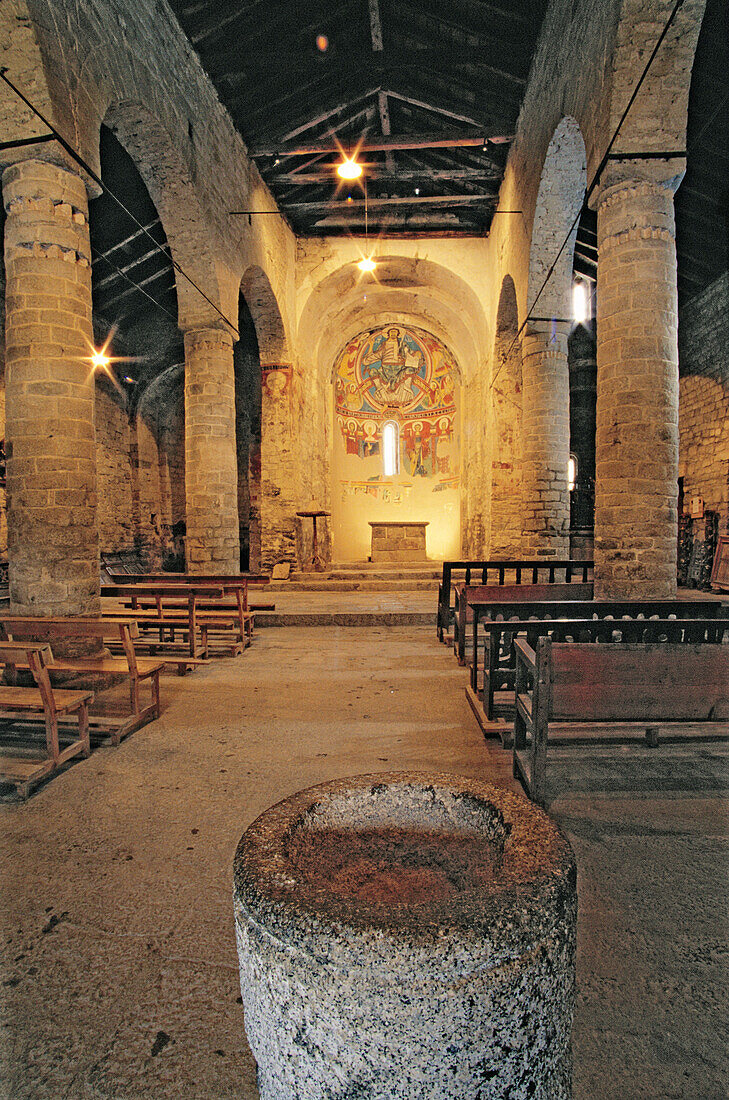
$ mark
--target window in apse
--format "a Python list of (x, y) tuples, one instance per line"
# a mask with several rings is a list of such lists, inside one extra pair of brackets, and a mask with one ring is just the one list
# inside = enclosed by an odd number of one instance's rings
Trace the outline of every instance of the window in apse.
[(399, 432), (398, 423), (391, 421), (387, 421), (383, 426), (382, 436), (383, 473), (385, 477), (396, 476), (399, 472)]

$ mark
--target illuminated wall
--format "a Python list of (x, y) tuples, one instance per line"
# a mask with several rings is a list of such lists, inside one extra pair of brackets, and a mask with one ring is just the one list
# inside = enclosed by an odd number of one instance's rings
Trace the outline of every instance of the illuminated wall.
[[(428, 521), (426, 540), (429, 559), (457, 558), (460, 546), (459, 511), (459, 369), (448, 349), (428, 332), (405, 324), (392, 323), (357, 334), (342, 350), (334, 366), (334, 402), (332, 523), (335, 560), (365, 560), (370, 554), (370, 520), (407, 520)], [(389, 422), (397, 425), (399, 472), (389, 475), (384, 474), (383, 427)]]

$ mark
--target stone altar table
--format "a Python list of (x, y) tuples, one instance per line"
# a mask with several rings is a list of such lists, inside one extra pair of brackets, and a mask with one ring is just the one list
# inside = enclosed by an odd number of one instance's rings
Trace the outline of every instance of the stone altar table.
[(371, 538), (371, 562), (402, 562), (426, 560), (426, 529), (428, 521), (423, 522), (413, 521), (368, 521), (372, 529)]

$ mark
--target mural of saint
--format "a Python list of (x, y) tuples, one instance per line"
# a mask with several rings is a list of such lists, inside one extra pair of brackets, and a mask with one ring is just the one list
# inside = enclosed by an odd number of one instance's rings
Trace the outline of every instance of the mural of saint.
[(388, 329), (387, 334), (376, 337), (372, 344), (372, 349), (364, 355), (361, 361), (362, 368), (369, 368), (366, 375), (376, 383), (371, 395), (378, 402), (387, 407), (410, 405), (419, 395), (419, 389), (414, 389), (414, 381), (424, 368), (424, 358), (416, 342), (406, 334), (401, 336), (399, 328), (393, 326)]
[(381, 428), (388, 419), (396, 419), (400, 427), (402, 469), (412, 477), (433, 477), (443, 474), (439, 452), (452, 439), (458, 369), (448, 349), (430, 333), (408, 325), (392, 323), (381, 327), (363, 332), (349, 342), (339, 355), (334, 371), (336, 416), (348, 454), (366, 458), (378, 453)]

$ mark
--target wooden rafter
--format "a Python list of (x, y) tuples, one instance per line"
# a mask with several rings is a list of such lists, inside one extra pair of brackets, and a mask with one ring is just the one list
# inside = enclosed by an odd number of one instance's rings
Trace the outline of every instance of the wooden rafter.
[[(453, 133), (447, 136), (440, 132), (432, 134), (397, 135), (386, 138), (367, 138), (358, 144), (360, 152), (395, 150), (410, 150), (440, 148), (483, 148), (488, 142), (495, 145), (507, 144), (512, 140), (512, 136), (481, 133), (477, 134)], [(253, 157), (268, 156), (298, 156), (322, 153), (339, 153), (339, 145), (330, 141), (322, 141), (298, 144), (287, 147), (280, 141), (274, 144), (261, 145), (248, 151)]]

